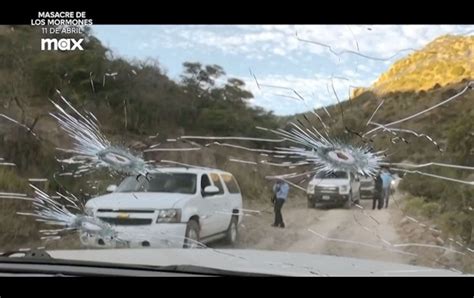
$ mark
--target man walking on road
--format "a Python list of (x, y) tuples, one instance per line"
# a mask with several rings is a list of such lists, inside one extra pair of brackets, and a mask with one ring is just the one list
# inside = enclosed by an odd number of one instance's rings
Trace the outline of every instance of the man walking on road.
[(383, 184), (383, 201), (385, 204), (385, 208), (387, 208), (391, 189), (391, 183), (393, 179), (391, 174), (390, 173), (387, 168), (383, 168), (380, 176), (381, 176)]
[(376, 177), (375, 180), (375, 187), (373, 199), (373, 208), (371, 209), (375, 210), (377, 204), (377, 209), (382, 209), (384, 201), (384, 199), (383, 194), (384, 196), (383, 189), (383, 182), (381, 176), (381, 172), (379, 172)]
[(289, 185), (287, 183), (280, 179), (278, 179), (273, 187), (273, 192), (275, 196), (274, 208), (275, 218), (274, 222), (271, 226), (276, 227), (284, 228), (285, 226), (282, 215), (281, 210), (283, 205), (286, 201), (288, 196), (289, 189)]

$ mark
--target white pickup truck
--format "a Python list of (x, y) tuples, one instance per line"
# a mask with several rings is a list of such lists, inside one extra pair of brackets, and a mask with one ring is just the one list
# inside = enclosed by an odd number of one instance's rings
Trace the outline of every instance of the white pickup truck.
[(319, 172), (312, 179), (309, 183), (307, 189), (308, 208), (314, 208), (317, 204), (324, 205), (343, 205), (347, 208), (351, 207), (353, 203), (358, 203), (360, 199), (360, 177), (350, 172), (335, 172), (331, 173)]
[[(97, 197), (90, 200), (86, 203), (86, 212), (112, 225), (117, 232), (121, 247), (125, 238), (126, 247), (193, 247), (216, 239), (225, 238), (231, 245), (236, 241), (238, 233), (238, 226), (242, 219), (239, 212), (242, 208), (242, 198), (239, 186), (234, 176), (230, 173), (214, 169), (202, 168), (173, 168), (169, 167), (152, 172), (148, 176), (148, 180), (143, 177), (128, 177), (117, 187), (113, 186), (108, 188), (112, 193)], [(120, 246), (118, 242), (109, 241), (96, 236), (81, 234), (80, 239), (83, 246), (108, 248)]]

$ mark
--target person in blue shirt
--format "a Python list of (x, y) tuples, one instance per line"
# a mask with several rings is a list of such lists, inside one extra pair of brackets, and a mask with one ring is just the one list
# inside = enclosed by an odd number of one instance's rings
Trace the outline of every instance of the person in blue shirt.
[(392, 175), (391, 174), (388, 170), (387, 168), (382, 168), (382, 171), (380, 175), (382, 180), (383, 196), (383, 201), (385, 204), (385, 208), (387, 208), (391, 189), (391, 183), (393, 179)]
[(281, 210), (283, 205), (286, 201), (288, 196), (289, 189), (289, 185), (284, 181), (280, 179), (278, 179), (273, 187), (274, 199), (275, 197), (274, 203), (274, 207), (275, 219), (273, 224), (272, 225), (273, 227), (277, 227), (284, 228), (285, 226), (282, 215)]

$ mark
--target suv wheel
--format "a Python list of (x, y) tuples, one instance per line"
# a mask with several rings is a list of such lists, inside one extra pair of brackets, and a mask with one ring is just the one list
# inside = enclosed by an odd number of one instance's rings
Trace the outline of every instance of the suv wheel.
[(238, 220), (237, 216), (233, 215), (232, 218), (226, 233), (226, 242), (231, 245), (233, 245), (236, 243), (238, 236)]
[(183, 248), (196, 248), (200, 247), (199, 240), (200, 240), (199, 231), (199, 224), (194, 220), (190, 220), (187, 225), (186, 228), (185, 237), (184, 241)]

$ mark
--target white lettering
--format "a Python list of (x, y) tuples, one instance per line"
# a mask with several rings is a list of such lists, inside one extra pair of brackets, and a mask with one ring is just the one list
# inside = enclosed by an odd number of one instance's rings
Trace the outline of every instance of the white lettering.
[(74, 39), (61, 39), (59, 40), (55, 38), (50, 38), (52, 39), (46, 38), (48, 39), (45, 38), (41, 39), (41, 50), (43, 51), (47, 50), (48, 51), (54, 50), (67, 51), (78, 50), (83, 51), (81, 44), (83, 41), (83, 39), (76, 40)]

